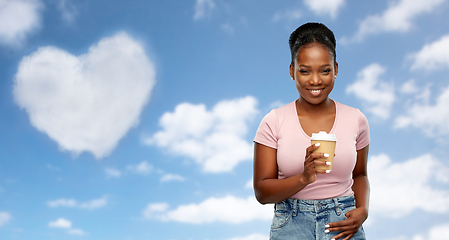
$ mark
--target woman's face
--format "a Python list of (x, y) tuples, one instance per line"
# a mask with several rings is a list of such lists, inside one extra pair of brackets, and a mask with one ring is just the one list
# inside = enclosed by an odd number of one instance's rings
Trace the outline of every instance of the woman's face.
[(290, 74), (295, 82), (300, 98), (311, 104), (316, 105), (324, 102), (328, 97), (333, 88), (335, 78), (338, 72), (338, 63), (334, 63), (333, 57), (329, 50), (325, 45), (318, 43), (311, 43), (303, 46), (299, 49), (296, 61), (295, 61), (294, 65), (290, 64)]

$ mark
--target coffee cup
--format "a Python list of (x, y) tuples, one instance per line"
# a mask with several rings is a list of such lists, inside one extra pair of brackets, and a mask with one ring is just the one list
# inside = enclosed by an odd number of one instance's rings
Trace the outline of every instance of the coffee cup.
[(337, 140), (335, 134), (328, 134), (324, 131), (320, 131), (319, 133), (312, 133), (311, 142), (312, 146), (313, 145), (317, 143), (320, 143), (320, 145), (314, 152), (330, 154), (327, 158), (321, 158), (318, 160), (323, 160), (327, 162), (330, 162), (330, 165), (316, 166), (316, 169), (328, 170), (332, 170), (334, 156), (336, 143)]

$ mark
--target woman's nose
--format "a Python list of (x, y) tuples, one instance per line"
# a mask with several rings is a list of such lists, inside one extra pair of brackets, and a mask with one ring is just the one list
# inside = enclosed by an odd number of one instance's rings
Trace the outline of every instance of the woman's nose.
[(309, 80), (309, 84), (314, 85), (320, 85), (322, 82), (321, 76), (319, 74), (313, 73), (312, 73), (310, 78)]

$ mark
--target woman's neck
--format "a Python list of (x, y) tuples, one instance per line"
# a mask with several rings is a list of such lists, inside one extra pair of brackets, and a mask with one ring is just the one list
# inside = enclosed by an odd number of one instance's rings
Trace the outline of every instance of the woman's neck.
[(328, 98), (326, 100), (319, 104), (311, 104), (303, 99), (304, 98), (300, 97), (296, 100), (296, 107), (298, 111), (298, 115), (318, 115), (335, 112), (335, 105), (332, 99)]

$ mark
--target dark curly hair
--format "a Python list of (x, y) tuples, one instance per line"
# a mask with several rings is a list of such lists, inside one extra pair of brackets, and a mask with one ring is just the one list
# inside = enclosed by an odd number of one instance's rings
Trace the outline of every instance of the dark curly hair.
[(336, 62), (336, 42), (335, 37), (332, 31), (323, 24), (321, 23), (316, 23), (310, 22), (300, 26), (296, 30), (292, 32), (289, 39), (289, 43), (291, 54), (292, 60), (292, 64), (294, 64), (298, 54), (299, 49), (303, 46), (307, 44), (316, 42), (324, 45), (328, 48), (334, 59), (334, 62)]

